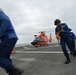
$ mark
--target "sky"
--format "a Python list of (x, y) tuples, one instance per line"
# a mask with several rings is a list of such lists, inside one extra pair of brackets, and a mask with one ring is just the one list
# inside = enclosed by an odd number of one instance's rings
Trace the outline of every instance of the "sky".
[[(38, 32), (43, 31), (44, 31), (48, 32), (47, 34), (48, 36), (50, 32), (52, 33), (53, 38), (55, 38), (54, 34), (56, 33), (54, 33), (55, 29), (54, 21), (55, 19), (59, 19), (62, 21), (60, 22), (67, 23), (68, 27), (71, 28), (74, 33), (76, 33), (75, 28), (76, 30), (76, 0), (0, 0), (0, 8), (2, 8), (4, 12), (8, 15), (11, 20), (16, 32), (18, 37), (19, 37), (18, 44), (29, 43), (32, 41), (33, 41), (34, 37), (34, 34), (38, 34)], [(47, 31), (51, 31), (49, 32)], [(52, 30), (53, 32), (51, 32)]]

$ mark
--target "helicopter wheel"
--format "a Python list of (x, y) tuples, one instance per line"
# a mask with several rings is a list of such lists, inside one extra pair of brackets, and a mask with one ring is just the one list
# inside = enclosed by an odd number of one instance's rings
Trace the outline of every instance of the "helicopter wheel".
[(47, 45), (48, 47), (48, 44)]
[(37, 48), (39, 46), (36, 45), (35, 47)]

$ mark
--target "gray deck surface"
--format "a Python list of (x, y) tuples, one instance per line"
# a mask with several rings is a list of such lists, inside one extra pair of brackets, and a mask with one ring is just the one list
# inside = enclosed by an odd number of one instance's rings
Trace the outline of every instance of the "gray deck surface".
[[(63, 54), (61, 49), (59, 45), (53, 44), (55, 45), (44, 46), (46, 47), (40, 47), (36, 48), (31, 46), (26, 46), (26, 47), (21, 49), (21, 48), (17, 50), (17, 52), (11, 56), (11, 58), (15, 66), (19, 68), (24, 70), (24, 73), (21, 75), (76, 75), (76, 57), (73, 57), (73, 56), (69, 54), (71, 59), (71, 63), (66, 65), (65, 63), (64, 65), (65, 57)], [(9, 75), (5, 73), (5, 69), (4, 71), (1, 67), (0, 70), (0, 75)]]

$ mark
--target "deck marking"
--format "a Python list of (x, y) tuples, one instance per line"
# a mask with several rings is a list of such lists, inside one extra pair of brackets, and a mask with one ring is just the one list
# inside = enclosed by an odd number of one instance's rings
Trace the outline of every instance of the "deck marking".
[[(53, 54), (51, 53), (56, 54), (62, 54), (64, 52), (60, 51), (16, 51), (16, 53), (48, 53)], [(68, 53), (70, 53), (69, 51)]]

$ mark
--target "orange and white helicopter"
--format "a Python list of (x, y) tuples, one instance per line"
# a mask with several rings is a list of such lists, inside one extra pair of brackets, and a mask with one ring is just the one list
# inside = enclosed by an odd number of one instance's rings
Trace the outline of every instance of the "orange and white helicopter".
[(51, 32), (50, 34), (50, 38), (47, 37), (44, 31), (41, 31), (39, 35), (34, 35), (35, 37), (34, 41), (30, 43), (32, 44), (32, 45), (36, 47), (40, 46), (44, 46), (47, 45), (49, 44), (47, 43), (52, 41)]

